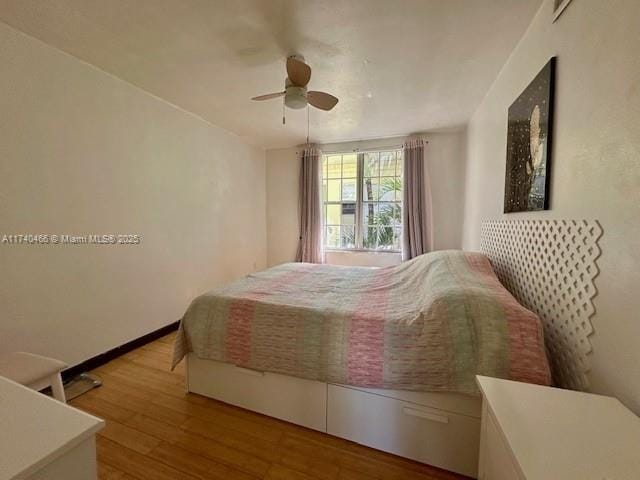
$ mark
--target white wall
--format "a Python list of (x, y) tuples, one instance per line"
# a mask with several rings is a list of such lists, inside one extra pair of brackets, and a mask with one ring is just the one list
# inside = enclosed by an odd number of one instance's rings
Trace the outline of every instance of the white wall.
[[(463, 211), (464, 202), (465, 146), (466, 136), (463, 130), (449, 132), (427, 133), (422, 136), (429, 141), (426, 151), (428, 175), (432, 193), (434, 249), (452, 249), (461, 247)], [(299, 162), (297, 154), (298, 148), (267, 150), (267, 216), (268, 262), (270, 266), (294, 260), (298, 241), (298, 202)], [(327, 263), (346, 265), (385, 266), (400, 263), (401, 255), (392, 253), (347, 252), (327, 252)], [(356, 148), (377, 148), (401, 144), (405, 137), (393, 138), (336, 144), (327, 144), (319, 146), (326, 151), (350, 151)]]
[(266, 150), (266, 157), (267, 227), (267, 264), (271, 266), (295, 260), (299, 236), (298, 205), (300, 164), (297, 158), (296, 147), (282, 149)]
[(77, 363), (179, 319), (195, 295), (266, 265), (265, 184), (264, 152), (243, 144), (237, 137), (74, 58), (0, 23), (0, 235), (45, 233), (90, 234), (140, 234), (143, 239), (140, 246), (56, 245), (0, 245), (0, 349), (33, 351)]
[(425, 136), (429, 142), (426, 152), (429, 181), (432, 194), (433, 224), (433, 250), (458, 249), (462, 248), (462, 235), (464, 211), (464, 197), (466, 150), (466, 131), (431, 134)]
[(552, 153), (551, 210), (543, 213), (513, 214), (507, 218), (591, 218), (600, 220), (604, 230), (601, 246), (603, 251), (599, 264), (601, 272), (596, 282), (599, 293), (595, 300), (597, 312), (593, 320), (594, 327), (591, 383), (594, 391), (616, 395), (640, 414), (640, 72), (640, 3), (636, 0), (574, 0), (556, 23), (551, 24), (553, 0), (546, 0), (523, 38), (471, 120), (468, 130), (468, 149), (464, 235), (464, 248), (479, 249), (480, 224), (483, 220), (502, 217), (506, 150), (507, 109), (551, 56), (558, 55), (555, 127)]

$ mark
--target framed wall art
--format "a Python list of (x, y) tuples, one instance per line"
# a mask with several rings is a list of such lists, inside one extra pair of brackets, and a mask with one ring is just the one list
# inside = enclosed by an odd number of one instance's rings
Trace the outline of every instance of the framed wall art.
[(508, 113), (507, 152), (506, 163), (504, 213), (527, 211), (545, 210), (549, 208), (549, 197), (551, 150), (553, 127), (553, 114), (556, 58), (554, 56), (543, 68), (510, 107)]

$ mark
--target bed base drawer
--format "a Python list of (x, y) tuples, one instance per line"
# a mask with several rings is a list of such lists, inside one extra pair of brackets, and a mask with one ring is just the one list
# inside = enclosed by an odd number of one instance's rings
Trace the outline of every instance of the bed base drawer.
[(371, 447), (473, 477), (477, 476), (480, 429), (480, 418), (428, 407), (400, 400), (364, 392), (346, 387), (329, 384), (328, 388), (327, 421), (327, 433)]
[(326, 432), (326, 383), (241, 368), (233, 365), (199, 358), (192, 353), (188, 357), (187, 391), (199, 394), (250, 410), (320, 431)]

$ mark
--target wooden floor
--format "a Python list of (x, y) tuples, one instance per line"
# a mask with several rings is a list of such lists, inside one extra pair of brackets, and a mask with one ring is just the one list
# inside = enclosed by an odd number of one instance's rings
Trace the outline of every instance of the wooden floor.
[(197, 395), (184, 392), (184, 362), (173, 372), (168, 371), (173, 335), (169, 335), (117, 359), (94, 371), (103, 379), (103, 385), (70, 402), (74, 406), (106, 419), (106, 427), (99, 433), (97, 441), (100, 480), (128, 480), (261, 479), (276, 480), (337, 479), (364, 480), (403, 479), (434, 480), (466, 478), (374, 450), (334, 437), (254, 413)]

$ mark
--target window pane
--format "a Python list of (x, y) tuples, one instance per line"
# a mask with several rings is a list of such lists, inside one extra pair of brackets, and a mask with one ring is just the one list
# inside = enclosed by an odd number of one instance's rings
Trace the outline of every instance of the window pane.
[(355, 226), (350, 225), (348, 226), (343, 226), (341, 229), (341, 248), (355, 248)]
[(363, 233), (363, 247), (367, 249), (377, 249), (377, 227), (366, 227)]
[(323, 180), (322, 183), (322, 198), (323, 202), (326, 202), (327, 198), (327, 180)]
[(381, 201), (396, 201), (396, 192), (400, 191), (401, 193), (402, 185), (398, 178), (392, 177), (380, 178), (379, 196)]
[(363, 194), (363, 201), (374, 201), (378, 199), (379, 193), (379, 179), (375, 178), (365, 178), (363, 182), (363, 186), (362, 190)]
[(357, 178), (357, 154), (350, 154), (348, 155), (343, 155), (342, 160), (343, 164), (342, 165), (342, 178)]
[(397, 154), (398, 160), (396, 166), (396, 175), (400, 177), (402, 177), (403, 173), (403, 169), (404, 153), (400, 150)]
[(362, 222), (364, 226), (377, 225), (377, 219), (378, 207), (377, 203), (362, 203)]
[(382, 227), (378, 229), (378, 248), (381, 249), (389, 250), (393, 249), (394, 241), (394, 231), (392, 227)]
[(356, 201), (356, 184), (357, 180), (354, 178), (352, 179), (346, 179), (342, 181), (342, 201)]
[(371, 226), (375, 225), (380, 226), (398, 226), (402, 224), (401, 211), (401, 204), (394, 202), (387, 202), (375, 203), (365, 202), (362, 206), (362, 221), (364, 226)]
[(328, 168), (327, 177), (330, 178), (341, 178), (341, 156), (339, 155), (328, 156), (327, 162), (328, 164)]
[(332, 180), (328, 180), (328, 184), (327, 201), (334, 201), (339, 202), (341, 199), (341, 179)]
[(322, 163), (322, 177), (324, 180), (327, 176), (327, 168), (328, 158), (327, 156), (323, 156)]
[(392, 206), (394, 213), (393, 212), (394, 225), (399, 226), (403, 225), (402, 224), (402, 204), (398, 202), (394, 203)]
[(395, 183), (396, 181), (395, 200), (401, 202), (402, 202), (403, 198), (403, 178), (400, 176), (395, 178)]
[(396, 159), (396, 155), (394, 151), (390, 152), (380, 152), (380, 176), (395, 176)]
[(396, 224), (400, 221), (400, 212), (395, 203), (379, 203), (378, 206), (376, 218), (376, 224), (380, 226), (392, 226)]
[(397, 250), (401, 250), (401, 234), (402, 228), (400, 227), (395, 227), (394, 230), (394, 249)]
[(326, 235), (325, 246), (331, 248), (338, 248), (340, 245), (340, 227), (334, 226), (326, 226)]
[(328, 204), (326, 207), (326, 212), (325, 225), (340, 225), (341, 215), (341, 204)]
[(364, 177), (379, 177), (379, 152), (369, 152), (364, 154)]

